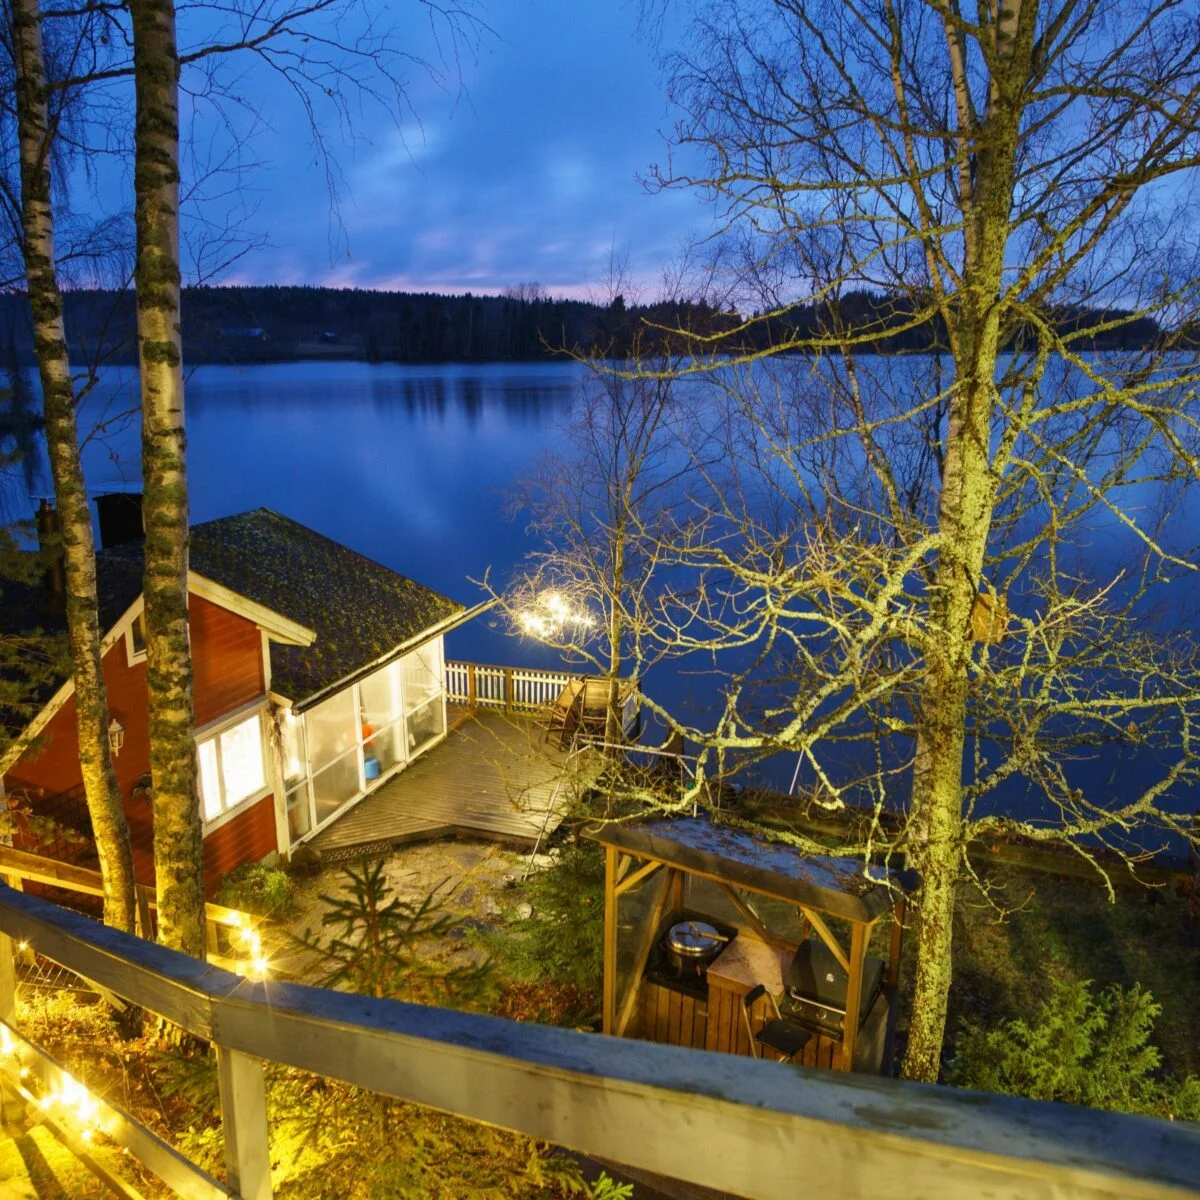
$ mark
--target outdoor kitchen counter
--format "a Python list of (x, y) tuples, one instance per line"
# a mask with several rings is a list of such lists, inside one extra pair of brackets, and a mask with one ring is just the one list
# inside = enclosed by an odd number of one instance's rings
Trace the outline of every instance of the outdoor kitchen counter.
[[(785, 993), (784, 976), (796, 950), (769, 945), (744, 929), (707, 968), (708, 1014), (705, 1049), (747, 1055), (755, 1053), (742, 1015), (743, 997), (756, 986), (763, 984), (778, 1003)], [(775, 1010), (765, 995), (754, 1003), (750, 1011), (750, 1026), (756, 1033), (765, 1022), (774, 1018)]]

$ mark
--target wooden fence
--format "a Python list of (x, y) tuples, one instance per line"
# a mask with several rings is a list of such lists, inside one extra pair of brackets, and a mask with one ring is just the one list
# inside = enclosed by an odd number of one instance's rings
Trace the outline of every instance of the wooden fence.
[[(238, 972), (257, 974), (256, 962), (261, 962), (261, 946), (256, 929), (262, 923), (260, 918), (246, 912), (206, 902), (206, 953), (210, 962)], [(0, 845), (0, 877), (6, 877), (12, 887), (28, 882), (98, 898), (104, 895), (101, 874), (97, 871), (36, 854)], [(157, 905), (155, 889), (143, 884), (136, 884), (138, 933), (151, 940), (155, 935), (154, 915)]]
[[(1200, 1132), (1181, 1124), (820, 1071), (553, 1028), (271, 981), (252, 981), (95, 923), (38, 898), (0, 887), (0, 1020), (14, 1029), (12, 946), (14, 939), (216, 1045), (229, 1191), (120, 1114), (105, 1129), (185, 1196), (233, 1196), (269, 1200), (272, 1185), (262, 1061), (267, 1060), (526, 1134), (582, 1153), (757, 1200), (788, 1200), (811, 1191), (845, 1200), (919, 1196), (927, 1200), (1045, 1200), (1162, 1200), (1200, 1197)], [(11, 1077), (33, 1052), (14, 1042), (17, 1054), (0, 1055), (0, 1064)]]
[(451, 703), (498, 708), (513, 713), (532, 713), (542, 711), (550, 707), (573, 677), (570, 673), (449, 661), (445, 665), (447, 698)]

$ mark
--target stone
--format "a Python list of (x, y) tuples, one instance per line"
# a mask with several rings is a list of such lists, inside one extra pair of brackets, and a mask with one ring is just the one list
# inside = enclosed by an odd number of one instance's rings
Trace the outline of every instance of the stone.
[(533, 908), (531, 904), (527, 902), (522, 902), (516, 908), (516, 913), (519, 918), (523, 920), (529, 919), (533, 914)]

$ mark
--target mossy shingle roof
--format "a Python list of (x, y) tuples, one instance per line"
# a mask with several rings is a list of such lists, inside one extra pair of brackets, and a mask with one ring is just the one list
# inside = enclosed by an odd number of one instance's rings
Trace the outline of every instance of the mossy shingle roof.
[[(261, 508), (195, 525), (191, 528), (190, 567), (195, 573), (316, 632), (315, 642), (307, 647), (271, 643), (272, 689), (298, 704), (350, 676), (431, 627), (463, 611), (460, 604), (272, 510)], [(109, 629), (141, 592), (142, 543), (138, 542), (105, 549), (97, 555), (102, 626)]]

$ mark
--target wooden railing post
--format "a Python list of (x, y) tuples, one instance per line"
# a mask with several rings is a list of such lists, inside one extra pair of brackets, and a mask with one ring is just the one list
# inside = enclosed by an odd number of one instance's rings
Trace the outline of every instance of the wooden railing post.
[[(6, 1025), (15, 1026), (16, 1020), (16, 990), (15, 945), (13, 939), (7, 935), (0, 933), (0, 1018)], [(11, 1102), (7, 1087), (0, 1083), (0, 1123), (5, 1123), (16, 1118), (18, 1114), (10, 1109)]]
[(272, 1200), (268, 1128), (266, 1110), (264, 1074), (261, 1060), (218, 1045), (218, 1076), (228, 1185), (241, 1200)]
[(477, 706), (477, 687), (476, 664), (472, 662), (467, 666), (467, 679), (468, 707), (473, 711)]
[(509, 667), (504, 667), (505, 692), (504, 701), (505, 712), (510, 714), (513, 710), (513, 668)]

